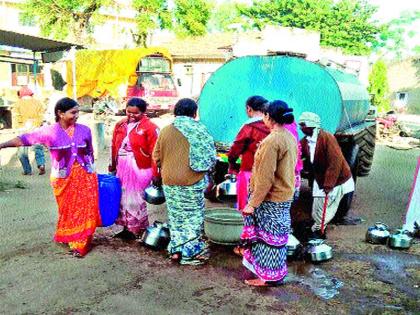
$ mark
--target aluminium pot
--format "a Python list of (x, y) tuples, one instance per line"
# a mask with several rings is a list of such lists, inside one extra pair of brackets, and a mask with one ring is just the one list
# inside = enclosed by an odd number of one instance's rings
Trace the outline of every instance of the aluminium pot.
[(368, 228), (366, 235), (366, 240), (368, 243), (375, 244), (386, 244), (388, 239), (390, 235), (390, 233), (387, 225), (379, 222), (372, 226)]
[(409, 234), (409, 231), (399, 229), (401, 230), (398, 230), (388, 238), (388, 246), (392, 248), (399, 249), (409, 249), (412, 243), (412, 238)]
[(159, 221), (155, 221), (151, 226), (147, 227), (143, 235), (142, 239), (142, 243), (148, 247), (153, 249), (158, 250), (166, 249), (170, 241), (170, 232), (168, 227), (166, 223), (163, 223)]
[(204, 225), (204, 230), (205, 234), (209, 240), (213, 243), (224, 245), (235, 245), (240, 243), (240, 239), (244, 224), (242, 216), (240, 212), (233, 208), (209, 208), (205, 210)]
[(289, 233), (287, 245), (286, 243), (287, 255), (288, 257), (292, 257), (296, 255), (297, 253), (298, 248), (302, 246), (301, 245), (299, 241), (293, 234), (290, 234)]
[(307, 256), (311, 262), (321, 262), (329, 260), (333, 257), (332, 248), (328, 245), (324, 243), (324, 240), (320, 239), (313, 239), (308, 242), (308, 245), (306, 251)]
[(155, 205), (159, 205), (164, 203), (165, 202), (165, 198), (164, 194), (163, 189), (160, 185), (160, 187), (153, 185), (151, 185), (145, 189), (144, 194), (144, 198), (147, 203)]
[(236, 175), (231, 174), (227, 174), (224, 181), (218, 185), (217, 184), (217, 189), (216, 193), (217, 199), (223, 202), (231, 202), (233, 203), (237, 201), (236, 177)]

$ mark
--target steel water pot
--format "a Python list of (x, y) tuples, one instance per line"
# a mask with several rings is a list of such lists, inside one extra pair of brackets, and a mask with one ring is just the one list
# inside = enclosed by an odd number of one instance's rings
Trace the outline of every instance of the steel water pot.
[(326, 261), (332, 258), (333, 257), (332, 248), (332, 247), (324, 243), (324, 240), (320, 239), (313, 239), (308, 242), (308, 245), (306, 251), (308, 258), (313, 262), (321, 262)]
[(289, 234), (288, 237), (288, 241), (286, 245), (287, 252), (287, 256), (290, 257), (291, 257), (295, 256), (299, 247), (301, 247), (301, 245), (299, 241), (293, 234)]
[(153, 249), (159, 250), (164, 249), (168, 246), (170, 239), (170, 232), (168, 227), (166, 223), (163, 223), (159, 221), (155, 221), (151, 226), (147, 227), (143, 235), (142, 240), (143, 244)]
[(237, 200), (236, 178), (236, 175), (232, 174), (227, 174), (225, 178), (227, 179), (221, 183), (217, 186), (217, 191), (216, 195), (219, 200), (223, 202), (236, 202)]
[(165, 202), (165, 198), (164, 194), (163, 189), (160, 185), (160, 187), (153, 185), (151, 185), (145, 189), (144, 196), (145, 201), (150, 204), (157, 205), (163, 204)]
[(388, 242), (388, 246), (392, 248), (401, 249), (409, 249), (412, 243), (412, 238), (410, 235), (409, 231), (405, 230), (399, 229), (389, 237)]
[(380, 222), (378, 222), (372, 226), (368, 228), (366, 235), (366, 241), (373, 244), (386, 244), (388, 239), (390, 235), (390, 233), (387, 225)]

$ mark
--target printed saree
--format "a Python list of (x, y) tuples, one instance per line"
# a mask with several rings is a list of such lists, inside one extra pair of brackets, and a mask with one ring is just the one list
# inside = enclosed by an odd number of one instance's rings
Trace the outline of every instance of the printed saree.
[[(59, 178), (51, 177), (51, 183), (58, 206), (58, 221), (54, 241), (62, 243), (68, 243), (71, 250), (76, 251), (80, 256), (84, 256), (89, 252), (93, 235), (97, 226), (101, 225), (99, 210), (97, 177), (95, 173), (90, 174), (76, 161), (73, 165), (69, 176), (65, 178)], [(68, 132), (70, 137), (72, 137), (72, 132), (74, 129)]]

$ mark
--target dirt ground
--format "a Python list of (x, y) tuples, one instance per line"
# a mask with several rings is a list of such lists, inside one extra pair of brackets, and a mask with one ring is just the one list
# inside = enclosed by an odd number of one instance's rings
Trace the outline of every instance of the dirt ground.
[[(393, 228), (401, 227), (417, 158), (420, 150), (397, 151), (380, 145), (376, 149), (374, 165), (370, 176), (358, 179), (352, 214), (363, 217), (364, 222), (356, 226), (329, 226), (328, 242), (334, 249), (334, 259), (316, 266), (302, 261), (290, 261), (288, 279), (283, 286), (271, 288), (249, 288), (242, 281), (251, 276), (243, 267), (240, 259), (233, 254), (230, 247), (211, 245), (212, 257), (206, 266), (179, 266), (169, 261), (164, 252), (156, 252), (143, 247), (135, 241), (126, 242), (110, 238), (117, 227), (97, 229), (92, 252), (85, 259), (76, 259), (66, 254), (68, 249), (52, 242), (57, 214), (56, 206), (47, 176), (22, 176), (20, 167), (12, 149), (1, 150), (2, 158), (0, 197), (0, 314), (295, 314), (420, 314), (420, 244), (419, 240), (407, 251), (396, 251), (381, 245), (371, 245), (363, 242), (367, 227), (380, 220)], [(150, 207), (150, 221), (165, 220), (165, 207)], [(98, 172), (105, 172), (108, 159), (108, 151), (99, 152)], [(0, 141), (8, 135), (0, 135)]]

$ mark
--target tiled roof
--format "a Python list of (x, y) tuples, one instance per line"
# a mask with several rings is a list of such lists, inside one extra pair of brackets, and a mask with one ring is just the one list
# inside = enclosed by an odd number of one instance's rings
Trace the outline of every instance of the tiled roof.
[(237, 40), (239, 35), (242, 39), (244, 37), (251, 38), (256, 36), (256, 32), (252, 32), (248, 33), (237, 34), (233, 33), (214, 33), (199, 37), (176, 38), (166, 41), (161, 41), (158, 45), (166, 48), (170, 51), (171, 55), (175, 58), (221, 58), (226, 59), (226, 53)]

